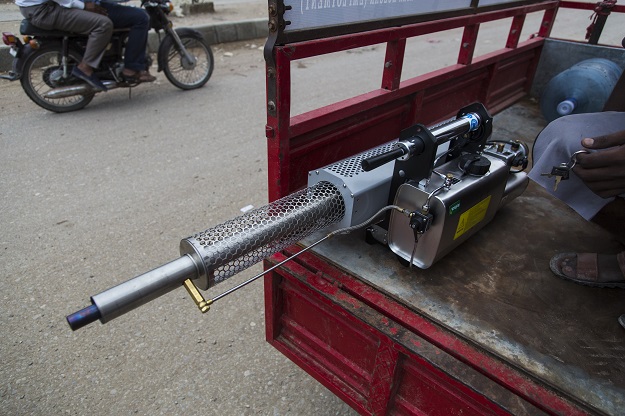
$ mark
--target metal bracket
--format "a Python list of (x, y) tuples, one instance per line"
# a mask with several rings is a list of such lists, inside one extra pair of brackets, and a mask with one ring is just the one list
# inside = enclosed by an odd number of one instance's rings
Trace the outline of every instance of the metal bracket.
[(213, 302), (213, 300), (206, 300), (203, 296), (199, 291), (191, 279), (188, 279), (183, 282), (183, 285), (188, 292), (191, 297), (194, 301), (199, 310), (203, 313), (210, 311), (210, 306)]

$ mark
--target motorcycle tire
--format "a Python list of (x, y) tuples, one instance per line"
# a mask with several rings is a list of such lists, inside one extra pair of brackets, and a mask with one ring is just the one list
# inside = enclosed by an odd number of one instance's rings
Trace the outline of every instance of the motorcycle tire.
[(212, 51), (209, 45), (199, 36), (192, 31), (183, 28), (177, 31), (181, 41), (189, 53), (195, 58), (196, 62), (192, 63), (188, 61), (184, 54), (179, 51), (176, 43), (171, 36), (167, 36), (163, 41), (159, 49), (159, 64), (162, 68), (168, 80), (175, 86), (184, 90), (190, 90), (199, 88), (206, 84), (212, 74), (214, 66), (214, 61)]
[[(58, 98), (50, 98), (45, 95), (57, 87), (69, 86), (72, 80), (63, 78), (61, 66), (61, 44), (46, 44), (28, 56), (24, 64), (21, 80), (22, 87), (30, 99), (42, 108), (54, 112), (61, 113), (75, 111), (83, 108), (90, 103), (94, 96), (93, 92)], [(78, 52), (70, 49), (68, 56), (69, 71), (81, 61), (82, 57)]]

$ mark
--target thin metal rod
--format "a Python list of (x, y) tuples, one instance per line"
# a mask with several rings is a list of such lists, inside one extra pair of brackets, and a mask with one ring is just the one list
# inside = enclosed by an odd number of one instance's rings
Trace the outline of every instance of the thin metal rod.
[(236, 286), (217, 296), (212, 299), (212, 303), (245, 286), (279, 267), (285, 263), (297, 257), (301, 254), (305, 252), (319, 244), (332, 236), (332, 234), (329, 234), (324, 237), (311, 245), (305, 248), (301, 251), (295, 254), (280, 262), (259, 274)]

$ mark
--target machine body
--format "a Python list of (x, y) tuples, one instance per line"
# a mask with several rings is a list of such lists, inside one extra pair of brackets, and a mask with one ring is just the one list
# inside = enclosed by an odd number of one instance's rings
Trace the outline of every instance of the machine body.
[(522, 171), (527, 165), (527, 147), (517, 142), (489, 142), (493, 120), (483, 105), (476, 103), (461, 109), (456, 118), (431, 128), (417, 124), (403, 131), (397, 140), (309, 173), (309, 182), (307, 188), (183, 240), (180, 245), (180, 258), (92, 297), (92, 305), (68, 316), (67, 321), (74, 330), (98, 319), (104, 323), (184, 284), (200, 309), (205, 312), (214, 300), (205, 301), (195, 287), (206, 290), (267, 257), (321, 230), (331, 230), (329, 234), (315, 245), (337, 232), (347, 232), (367, 226), (368, 237), (385, 244), (401, 258), (420, 268), (427, 268), (484, 226), (505, 203), (522, 193), (529, 181)]
[(420, 211), (424, 205), (429, 204), (429, 212), (433, 217), (428, 230), (415, 238), (415, 233), (411, 227), (409, 218), (391, 213), (388, 235), (388, 244), (392, 251), (402, 258), (420, 268), (427, 268), (470, 237), (493, 218), (503, 198), (509, 170), (503, 161), (492, 158), (489, 174), (482, 176), (463, 176), (456, 161), (447, 162), (438, 171), (445, 175), (451, 175), (462, 178), (458, 183), (430, 198), (430, 195), (443, 185), (444, 179), (436, 176), (426, 185), (410, 182), (400, 185), (394, 203), (411, 211)]
[(529, 182), (525, 173), (511, 171), (512, 167), (527, 164), (527, 149), (519, 143), (489, 142), (492, 118), (480, 103), (461, 109), (455, 119), (429, 129), (419, 124), (406, 129), (398, 140), (309, 173), (309, 187), (323, 181), (334, 184), (340, 191), (345, 202), (346, 212), (341, 222), (332, 227), (348, 227), (359, 223), (370, 217), (388, 202), (413, 213), (411, 218), (398, 211), (390, 211), (390, 217), (366, 229), (371, 239), (387, 245), (398, 256), (423, 270), (429, 267), (479, 230), (493, 218), (498, 209), (523, 192)]

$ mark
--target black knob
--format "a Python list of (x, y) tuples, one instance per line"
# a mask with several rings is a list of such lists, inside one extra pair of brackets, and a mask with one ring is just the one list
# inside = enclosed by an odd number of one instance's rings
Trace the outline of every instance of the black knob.
[(486, 158), (476, 154), (464, 154), (459, 159), (459, 168), (464, 172), (471, 175), (478, 176), (482, 176), (488, 173), (491, 164), (490, 160)]

